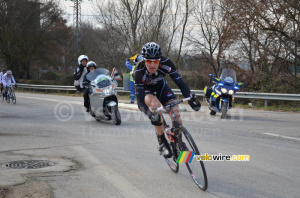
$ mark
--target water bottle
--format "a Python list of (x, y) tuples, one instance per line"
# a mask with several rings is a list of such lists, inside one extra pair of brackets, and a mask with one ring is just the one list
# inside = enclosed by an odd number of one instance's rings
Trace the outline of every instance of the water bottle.
[(170, 142), (174, 142), (174, 138), (173, 140), (171, 129), (168, 127), (166, 127), (165, 130), (166, 131), (164, 131), (168, 138)]

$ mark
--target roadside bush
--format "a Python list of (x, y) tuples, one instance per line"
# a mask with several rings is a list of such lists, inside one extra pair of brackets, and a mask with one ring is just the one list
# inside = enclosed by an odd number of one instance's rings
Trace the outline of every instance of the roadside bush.
[(51, 80), (55, 81), (59, 80), (59, 76), (55, 73), (50, 71), (51, 72), (43, 73), (40, 78), (42, 80)]

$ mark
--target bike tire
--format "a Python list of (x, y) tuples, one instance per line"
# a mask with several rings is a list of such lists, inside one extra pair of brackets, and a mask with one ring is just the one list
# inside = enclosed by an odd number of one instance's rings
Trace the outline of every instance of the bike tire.
[(6, 98), (6, 102), (9, 103), (10, 103), (10, 93), (7, 93)]
[[(193, 159), (191, 163), (186, 163), (187, 168), (191, 176), (195, 183), (200, 189), (204, 191), (206, 190), (208, 185), (207, 176), (205, 168), (203, 161), (198, 161), (195, 159)], [(194, 141), (188, 130), (184, 127), (181, 128), (182, 134), (182, 141), (185, 142), (187, 148), (180, 148), (182, 152), (183, 151), (195, 151), (195, 155), (200, 155), (200, 153), (197, 146)]]
[(16, 104), (16, 98), (15, 93), (12, 89), (11, 94), (11, 99), (13, 104)]

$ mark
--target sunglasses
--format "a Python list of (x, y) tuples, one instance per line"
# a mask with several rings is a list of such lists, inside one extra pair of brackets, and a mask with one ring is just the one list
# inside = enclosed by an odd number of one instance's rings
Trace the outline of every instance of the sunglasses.
[(160, 61), (160, 59), (144, 59), (147, 64), (152, 64), (150, 63), (158, 64)]

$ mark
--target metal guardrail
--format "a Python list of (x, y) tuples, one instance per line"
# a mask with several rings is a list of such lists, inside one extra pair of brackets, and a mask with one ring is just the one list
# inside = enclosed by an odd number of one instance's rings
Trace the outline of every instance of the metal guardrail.
[(31, 89), (36, 90), (34, 89), (50, 90), (59, 90), (72, 91), (76, 91), (75, 87), (73, 86), (68, 86), (52, 85), (42, 85), (26, 84), (17, 84), (19, 88), (26, 89)]
[[(288, 94), (270, 93), (266, 93), (246, 92), (236, 92), (234, 96), (235, 98), (254, 99), (261, 99), (265, 100), (265, 107), (267, 107), (268, 101), (269, 100), (277, 100), (296, 101), (300, 101), (300, 94)], [(48, 85), (43, 85), (23, 84), (18, 84), (18, 87), (22, 89), (33, 89), (33, 90), (37, 89), (41, 89), (46, 91), (49, 90), (70, 91), (76, 91), (75, 87), (73, 86), (68, 86)], [(191, 90), (191, 92), (196, 94), (198, 96), (204, 96), (204, 91), (202, 90)], [(121, 93), (130, 93), (129, 91), (125, 91), (124, 92), (123, 87), (116, 87), (117, 91)], [(172, 89), (175, 95), (179, 97), (181, 93), (180, 89)]]

